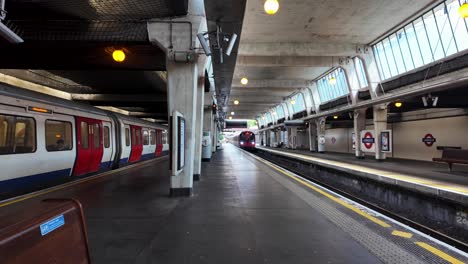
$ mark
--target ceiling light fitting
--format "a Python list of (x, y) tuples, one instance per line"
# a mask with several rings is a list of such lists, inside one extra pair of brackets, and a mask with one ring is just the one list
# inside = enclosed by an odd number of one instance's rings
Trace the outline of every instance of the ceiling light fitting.
[(247, 85), (248, 83), (248, 78), (244, 77), (243, 77), (240, 82), (241, 82), (242, 85)]
[(6, 18), (7, 11), (6, 13), (5, 6), (5, 1), (7, 0), (0, 0), (0, 37), (11, 43), (17, 44), (22, 42), (23, 44), (24, 40), (9, 28), (1, 22)]
[(278, 0), (266, 0), (264, 4), (264, 8), (265, 12), (269, 15), (273, 15), (276, 14), (279, 9), (279, 4)]
[(465, 19), (468, 18), (468, 2), (466, 2), (460, 6), (458, 10), (459, 15), (463, 18)]
[[(224, 53), (225, 55), (230, 56), (236, 42), (237, 38), (237, 33), (228, 34), (230, 33), (224, 33), (219, 25), (217, 25), (217, 30), (215, 31), (206, 32), (198, 33), (197, 36), (206, 56), (212, 56), (212, 50), (216, 51), (217, 54), (219, 54), (219, 61), (222, 65), (223, 61), (223, 48), (222, 43), (225, 42), (227, 43), (226, 51)], [(211, 35), (214, 40), (214, 44), (210, 45), (209, 40)]]

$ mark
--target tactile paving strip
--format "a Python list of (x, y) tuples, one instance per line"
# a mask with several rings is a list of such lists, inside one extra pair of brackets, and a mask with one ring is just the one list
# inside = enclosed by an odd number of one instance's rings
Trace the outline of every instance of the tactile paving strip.
[(269, 173), (270, 176), (282, 185), (296, 194), (309, 205), (318, 211), (364, 246), (377, 257), (385, 263), (427, 263), (428, 259), (421, 259), (411, 252), (409, 252), (390, 240), (361, 223), (329, 204), (323, 197), (319, 197), (306, 190), (297, 184), (275, 173)]

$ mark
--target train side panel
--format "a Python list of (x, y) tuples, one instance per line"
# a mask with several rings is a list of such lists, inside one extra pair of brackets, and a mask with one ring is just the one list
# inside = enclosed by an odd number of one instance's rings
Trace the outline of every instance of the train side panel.
[(75, 123), (73, 117), (59, 114), (41, 114), (29, 112), (22, 108), (0, 105), (0, 167), (3, 171), (0, 175), (0, 193), (3, 194), (19, 189), (27, 190), (31, 187), (61, 180), (68, 178), (71, 174), (76, 156)]

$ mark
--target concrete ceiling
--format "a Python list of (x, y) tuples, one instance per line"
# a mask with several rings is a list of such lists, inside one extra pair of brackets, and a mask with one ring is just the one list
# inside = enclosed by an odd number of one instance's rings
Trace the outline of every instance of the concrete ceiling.
[[(247, 3), (240, 44), (229, 103), (229, 112), (236, 112), (235, 118), (254, 118), (258, 114), (279, 103), (286, 97), (302, 87), (301, 82), (315, 79), (332, 67), (333, 61), (337, 62), (339, 56), (353, 56), (356, 52), (356, 44), (369, 44), (414, 15), (437, 1), (431, 0), (414, 1), (410, 0), (355, 0), (351, 1), (325, 0), (279, 0), (280, 8), (277, 14), (272, 16), (267, 15), (263, 9), (264, 0), (248, 0)], [(248, 85), (242, 86), (240, 82), (241, 77), (246, 77), (250, 80)], [(241, 102), (238, 106), (232, 103), (237, 99)]]
[[(0, 72), (21, 79), (69, 93), (73, 100), (85, 102), (97, 106), (116, 107), (128, 111), (135, 116), (167, 120), (167, 102), (165, 73), (166, 69), (166, 57), (165, 52), (150, 42), (148, 36), (147, 21), (153, 19), (180, 17), (187, 15), (189, 0), (123, 0), (101, 1), (75, 0), (7, 0), (6, 6), (7, 14), (5, 24), (24, 39), (24, 43), (16, 45), (0, 42), (0, 52), (2, 56), (0, 63)], [(124, 63), (115, 63), (110, 55), (113, 48), (124, 48), (128, 56)]]

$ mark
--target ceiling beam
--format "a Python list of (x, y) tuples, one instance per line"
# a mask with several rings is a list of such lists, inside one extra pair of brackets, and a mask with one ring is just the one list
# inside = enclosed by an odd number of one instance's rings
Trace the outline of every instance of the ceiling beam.
[(341, 57), (327, 56), (238, 56), (237, 61), (237, 66), (263, 67), (332, 67), (339, 66), (339, 62)]
[(248, 84), (244, 86), (240, 84), (240, 79), (235, 79), (237, 80), (233, 80), (233, 83), (232, 88), (248, 87), (255, 88), (269, 88), (273, 87), (290, 88), (301, 88), (305, 87), (310, 86), (311, 82), (310, 80), (269, 80), (271, 79), (265, 80), (249, 80)]
[(299, 88), (293, 87), (257, 87), (253, 88), (247, 87), (232, 87), (230, 94), (232, 95), (235, 94), (240, 94), (261, 93), (270, 93), (274, 94), (287, 93), (292, 93), (298, 89)]
[(325, 55), (330, 56), (350, 56), (357, 55), (357, 49), (358, 45), (349, 43), (331, 43), (315, 42), (305, 43), (283, 42), (248, 43), (243, 42), (239, 48), (239, 55), (242, 56), (321, 56)]
[(72, 94), (72, 100), (81, 101), (88, 101), (109, 102), (163, 102), (167, 102), (167, 94)]

